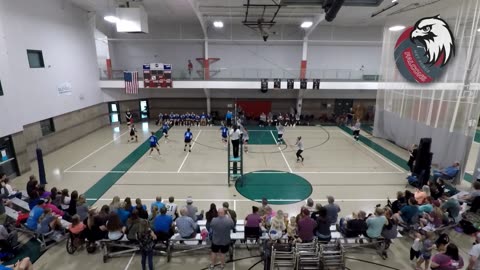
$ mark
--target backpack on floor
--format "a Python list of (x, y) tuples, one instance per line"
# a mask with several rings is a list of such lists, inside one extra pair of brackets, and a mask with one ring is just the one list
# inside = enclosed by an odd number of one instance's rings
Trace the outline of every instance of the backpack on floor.
[(411, 175), (406, 178), (408, 182), (408, 184), (414, 187), (417, 187), (418, 189), (419, 183), (418, 179), (416, 175)]

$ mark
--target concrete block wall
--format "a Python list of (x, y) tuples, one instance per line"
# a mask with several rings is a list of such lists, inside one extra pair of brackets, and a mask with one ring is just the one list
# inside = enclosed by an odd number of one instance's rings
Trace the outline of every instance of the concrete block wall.
[[(59, 116), (53, 118), (55, 128), (55, 132), (47, 135), (43, 136), (41, 131), (40, 122), (34, 123), (24, 126), (23, 135), (15, 136), (14, 142), (17, 143), (19, 148), (15, 145), (16, 153), (25, 146), (27, 156), (18, 167), (25, 169), (30, 168), (30, 164), (24, 164), (25, 161), (31, 162), (36, 159), (36, 152), (37, 145), (43, 150), (43, 154), (48, 154), (60, 148), (109, 124), (108, 111), (108, 106), (104, 103), (103, 103)], [(23, 144), (21, 138), (23, 136)]]
[(24, 174), (26, 172), (30, 170), (30, 161), (28, 157), (26, 140), (23, 132), (17, 132), (19, 133), (11, 134), (17, 162), (20, 173), (20, 174)]

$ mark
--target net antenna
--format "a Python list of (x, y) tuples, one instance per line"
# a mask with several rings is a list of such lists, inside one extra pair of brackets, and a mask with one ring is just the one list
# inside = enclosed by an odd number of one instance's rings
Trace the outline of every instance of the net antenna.
[(242, 23), (246, 26), (260, 34), (265, 42), (266, 42), (271, 34), (276, 34), (273, 32), (271, 32), (271, 28), (276, 24), (275, 19), (283, 5), (279, 4), (274, 0), (272, 0), (272, 4), (255, 4), (251, 3), (251, 0), (247, 0), (247, 3), (243, 5), (246, 7), (245, 17)]

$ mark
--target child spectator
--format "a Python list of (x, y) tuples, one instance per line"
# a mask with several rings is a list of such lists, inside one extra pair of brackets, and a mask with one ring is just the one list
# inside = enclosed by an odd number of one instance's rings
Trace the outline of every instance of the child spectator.
[(435, 247), (433, 239), (435, 236), (434, 232), (428, 231), (427, 231), (424, 237), (421, 250), (421, 255), (416, 265), (417, 269), (421, 269), (421, 265), (425, 262), (425, 269), (429, 269), (430, 261), (432, 255), (432, 251)]

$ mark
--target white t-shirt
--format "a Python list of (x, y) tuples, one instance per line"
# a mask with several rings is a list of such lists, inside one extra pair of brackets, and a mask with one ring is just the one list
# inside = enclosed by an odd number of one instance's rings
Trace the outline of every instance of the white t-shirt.
[(167, 203), (165, 206), (167, 210), (166, 215), (171, 216), (173, 218), (175, 218), (175, 214), (177, 211), (177, 205), (174, 203)]
[(304, 148), (303, 143), (302, 141), (297, 141), (296, 145), (298, 148), (298, 150), (302, 150), (303, 152)]
[(480, 244), (477, 244), (473, 246), (470, 251), (469, 254), (471, 256), (477, 257), (477, 260), (474, 267), (475, 270), (480, 270)]
[(230, 131), (230, 136), (231, 140), (239, 140), (241, 134), (242, 134), (240, 130), (241, 129), (237, 129), (235, 132), (232, 128)]
[(61, 206), (62, 210), (67, 210), (69, 207), (70, 201), (70, 197), (65, 197), (63, 202), (61, 202)]
[(283, 134), (285, 129), (286, 128), (282, 125), (281, 125), (277, 127), (277, 130), (278, 134)]
[(421, 242), (419, 238), (416, 238), (414, 241), (413, 246), (412, 244), (412, 249), (416, 251), (420, 251), (422, 244), (421, 246)]

